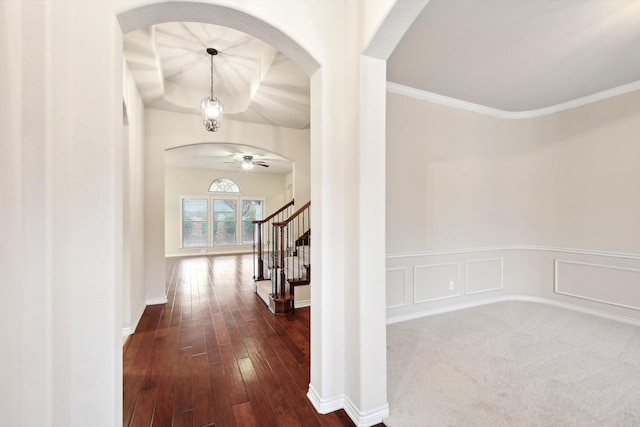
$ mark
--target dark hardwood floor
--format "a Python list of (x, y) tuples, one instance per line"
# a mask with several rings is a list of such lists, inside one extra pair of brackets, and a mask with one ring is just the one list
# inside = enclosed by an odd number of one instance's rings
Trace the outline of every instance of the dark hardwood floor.
[(237, 426), (354, 426), (344, 410), (324, 415), (318, 414), (306, 397), (309, 382), (310, 356), (309, 308), (297, 309), (293, 315), (273, 316), (252, 289), (252, 259), (250, 254), (167, 259), (168, 304), (147, 306), (135, 332), (125, 344), (123, 359), (123, 426), (130, 426), (220, 427)]

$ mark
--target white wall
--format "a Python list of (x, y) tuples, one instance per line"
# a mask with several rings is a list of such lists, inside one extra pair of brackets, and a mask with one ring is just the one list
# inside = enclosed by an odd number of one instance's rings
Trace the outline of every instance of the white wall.
[(122, 37), (112, 6), (104, 2), (26, 2), (0, 1), (1, 88), (1, 192), (2, 196), (0, 294), (0, 411), (3, 415), (0, 424), (8, 426), (114, 426), (122, 421), (122, 209)]
[(123, 59), (123, 95), (127, 125), (124, 127), (123, 142), (123, 248), (122, 252), (123, 264), (123, 277), (122, 281), (123, 293), (123, 335), (133, 334), (145, 307), (144, 250), (144, 123), (145, 109), (130, 72)]
[(209, 197), (212, 193), (208, 192), (209, 187), (214, 180), (220, 178), (228, 178), (236, 182), (241, 190), (241, 194), (230, 194), (230, 196), (236, 196), (251, 198), (264, 198), (263, 213), (267, 216), (285, 204), (285, 189), (286, 175), (255, 172), (206, 170), (202, 169), (169, 168), (165, 169), (165, 250), (167, 256), (192, 255), (204, 253), (211, 254), (252, 252), (252, 246), (244, 246), (193, 248), (181, 248), (181, 196), (202, 196)]
[[(394, 317), (487, 297), (518, 294), (549, 298), (636, 319), (640, 318), (640, 224), (640, 146), (637, 141), (640, 124), (640, 92), (634, 92), (571, 110), (535, 118), (512, 120), (494, 118), (393, 94), (388, 94), (387, 195), (387, 316)], [(588, 283), (584, 277), (597, 278), (598, 283)]]
[[(296, 184), (296, 200), (303, 201), (313, 192), (312, 219), (314, 231), (314, 282), (312, 320), (311, 381), (317, 407), (323, 412), (345, 406), (349, 402), (350, 413), (361, 425), (378, 420), (386, 413), (385, 326), (378, 321), (368, 322), (369, 312), (384, 311), (383, 278), (365, 284), (359, 275), (346, 277), (344, 258), (356, 256), (360, 267), (381, 264), (383, 256), (363, 257), (358, 248), (364, 242), (380, 243), (379, 236), (344, 231), (367, 211), (367, 200), (358, 196), (371, 177), (375, 183), (384, 170), (360, 169), (363, 140), (358, 129), (383, 122), (381, 114), (362, 116), (360, 94), (384, 92), (379, 82), (369, 88), (359, 74), (371, 64), (361, 62), (362, 52), (394, 2), (390, 0), (366, 2), (341, 2), (233, 0), (163, 2), (144, 0), (26, 2), (10, 0), (0, 2), (0, 41), (5, 59), (0, 63), (2, 91), (2, 194), (1, 288), (0, 409), (7, 425), (117, 426), (122, 420), (123, 240), (124, 233), (122, 28), (130, 30), (166, 20), (189, 20), (216, 23), (248, 32), (275, 46), (298, 63), (311, 76), (311, 134), (312, 161), (308, 195), (297, 193), (304, 185)], [(210, 140), (197, 117), (164, 121), (145, 118), (144, 209), (144, 274), (146, 303), (162, 302), (165, 294), (163, 214), (164, 198), (164, 148)], [(285, 155), (295, 137), (290, 130), (257, 128), (225, 121), (217, 142), (255, 143), (257, 135), (267, 141), (269, 151)], [(351, 367), (366, 357), (368, 362), (346, 377), (345, 359)], [(355, 346), (345, 347), (343, 328), (359, 340)], [(366, 310), (345, 316), (367, 302)], [(130, 10), (144, 6), (149, 8), (135, 13)], [(345, 86), (345, 70), (352, 86)], [(370, 297), (362, 297), (367, 286)]]

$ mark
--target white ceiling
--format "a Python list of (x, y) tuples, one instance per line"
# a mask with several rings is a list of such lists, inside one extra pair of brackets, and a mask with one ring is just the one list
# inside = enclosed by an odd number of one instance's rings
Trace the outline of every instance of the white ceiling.
[(388, 60), (388, 81), (439, 95), (508, 112), (531, 111), (555, 106), (623, 86), (636, 90), (640, 88), (640, 0), (431, 0), (424, 8)]
[[(165, 151), (165, 163), (167, 167), (223, 170), (252, 173), (289, 174), (292, 170), (292, 162), (282, 157), (258, 148), (243, 145), (218, 143), (202, 143), (175, 148)], [(241, 168), (242, 157), (246, 155), (252, 155), (254, 161), (264, 161), (269, 167), (254, 166), (252, 170), (246, 171)]]
[[(640, 89), (640, 0), (430, 0), (404, 36), (387, 62), (388, 80), (391, 85), (506, 112), (536, 111), (598, 94), (613, 94)], [(284, 55), (265, 43), (242, 32), (215, 25), (187, 22), (161, 24), (127, 33), (124, 38), (125, 57), (146, 107), (200, 115), (199, 103), (210, 91), (210, 57), (206, 52), (206, 47), (214, 47), (221, 53), (214, 57), (214, 93), (225, 106), (225, 118), (299, 129), (308, 128), (310, 120), (310, 95), (308, 76)]]
[(234, 120), (301, 129), (308, 128), (310, 120), (309, 80), (306, 74), (273, 47), (245, 33), (221, 26), (189, 22), (174, 22), (161, 24), (127, 33), (124, 37), (124, 55), (145, 105), (149, 108), (196, 114), (200, 115), (200, 101), (209, 95), (211, 87), (210, 56), (205, 50), (210, 47), (217, 49), (220, 53), (214, 57), (214, 94), (224, 105), (225, 117)]

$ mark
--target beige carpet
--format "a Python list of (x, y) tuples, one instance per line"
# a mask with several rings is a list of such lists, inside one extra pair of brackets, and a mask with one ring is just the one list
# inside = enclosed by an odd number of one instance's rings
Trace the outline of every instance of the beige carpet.
[(497, 303), (390, 325), (387, 330), (388, 388), (390, 415), (384, 422), (388, 427), (440, 426), (609, 426), (640, 427), (640, 327), (588, 315), (540, 303), (514, 301)]

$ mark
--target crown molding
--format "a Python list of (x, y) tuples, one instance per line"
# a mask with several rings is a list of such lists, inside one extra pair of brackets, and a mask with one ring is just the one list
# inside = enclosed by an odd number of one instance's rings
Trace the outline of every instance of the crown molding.
[(503, 119), (519, 119), (532, 118), (552, 114), (582, 106), (616, 96), (639, 90), (640, 90), (640, 81), (637, 81), (610, 89), (552, 106), (528, 111), (505, 111), (457, 99), (414, 88), (391, 82), (387, 82), (387, 92), (406, 96), (434, 103), (477, 113)]
[(628, 253), (604, 251), (550, 246), (538, 245), (503, 245), (501, 246), (477, 247), (426, 251), (391, 253), (386, 253), (386, 259), (405, 258), (429, 256), (447, 255), (477, 252), (510, 251), (515, 250), (539, 251), (548, 252), (568, 253), (582, 255), (592, 255), (596, 256), (618, 258), (640, 260), (640, 253)]

